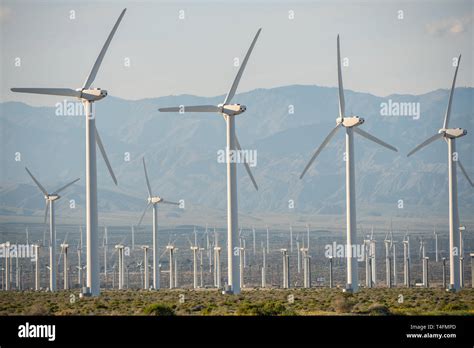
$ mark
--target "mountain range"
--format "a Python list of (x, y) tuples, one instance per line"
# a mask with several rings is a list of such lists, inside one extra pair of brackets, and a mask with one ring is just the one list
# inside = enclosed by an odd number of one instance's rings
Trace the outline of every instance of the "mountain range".
[[(219, 104), (225, 96), (205, 97), (180, 95), (138, 100), (126, 100), (110, 96), (95, 105), (97, 127), (119, 182), (118, 188), (114, 185), (99, 154), (98, 165), (99, 208), (101, 212), (128, 211), (140, 213), (146, 203), (147, 194), (141, 158), (145, 156), (154, 193), (170, 200), (184, 200), (186, 208), (197, 207), (219, 211), (225, 216), (226, 202), (226, 165), (217, 161), (218, 151), (225, 148), (225, 123), (220, 116), (213, 114), (166, 114), (157, 112), (159, 107), (180, 105)], [(318, 158), (302, 180), (298, 177), (314, 151), (333, 127), (338, 114), (337, 89), (317, 86), (293, 85), (268, 89), (257, 89), (237, 95), (234, 99), (247, 106), (247, 111), (236, 117), (236, 128), (242, 148), (257, 151), (257, 165), (252, 169), (260, 190), (255, 192), (242, 164), (238, 165), (239, 209), (241, 213), (255, 214), (300, 212), (307, 214), (343, 214), (345, 210), (345, 191), (344, 138), (343, 131), (339, 132)], [(398, 148), (398, 153), (391, 152), (359, 136), (355, 135), (356, 197), (359, 216), (398, 216), (421, 217), (447, 215), (448, 203), (447, 168), (447, 146), (440, 140), (407, 159), (406, 153), (441, 128), (448, 98), (448, 91), (439, 89), (422, 95), (392, 95), (384, 97), (346, 90), (346, 112), (365, 118), (363, 129)], [(44, 209), (44, 200), (23, 168), (28, 167), (47, 189), (52, 190), (77, 177), (82, 179), (65, 194), (80, 206), (84, 204), (85, 142), (84, 116), (59, 115), (64, 101), (49, 96), (52, 107), (35, 107), (19, 102), (0, 102), (0, 142), (1, 146), (0, 191), (0, 215), (30, 215)], [(469, 131), (474, 129), (474, 88), (456, 88), (450, 126), (468, 129), (468, 134), (456, 142), (459, 156), (470, 175), (474, 179), (473, 136)], [(474, 191), (458, 169), (458, 186), (461, 221), (472, 213), (474, 206)], [(418, 103), (421, 117), (411, 116), (383, 115), (382, 107), (398, 103)], [(288, 209), (293, 201), (295, 209)]]

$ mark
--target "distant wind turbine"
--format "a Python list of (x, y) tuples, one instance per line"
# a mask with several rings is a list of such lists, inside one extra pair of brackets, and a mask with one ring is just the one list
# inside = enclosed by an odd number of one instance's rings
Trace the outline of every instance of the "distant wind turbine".
[(164, 204), (179, 205), (179, 203), (164, 200), (162, 197), (153, 195), (146, 168), (145, 158), (143, 157), (142, 159), (146, 182), (148, 194), (148, 202), (144, 210), (138, 223), (139, 227), (149, 207), (152, 206), (153, 210), (153, 275), (153, 289), (157, 290), (160, 289), (160, 275), (158, 267), (159, 258), (158, 253), (158, 215), (157, 204)]
[(48, 193), (44, 187), (40, 183), (29, 170), (26, 166), (25, 168), (29, 175), (43, 194), (46, 202), (45, 212), (44, 219), (44, 224), (46, 224), (48, 216), (48, 212), (49, 210), (50, 224), (50, 262), (49, 260), (50, 268), (50, 291), (56, 291), (56, 274), (57, 270), (56, 263), (56, 240), (55, 217), (55, 207), (54, 202), (60, 198), (59, 193), (81, 179), (78, 178), (54, 191), (54, 193)]

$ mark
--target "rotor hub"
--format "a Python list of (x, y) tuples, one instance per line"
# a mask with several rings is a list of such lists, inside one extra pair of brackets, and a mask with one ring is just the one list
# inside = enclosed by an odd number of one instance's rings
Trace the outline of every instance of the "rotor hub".
[(49, 201), (54, 201), (59, 199), (61, 197), (57, 194), (49, 194), (51, 195), (47, 195), (46, 194), (45, 199)]
[(451, 128), (445, 129), (443, 128), (438, 131), (439, 134), (443, 134), (445, 137), (453, 139), (461, 137), (467, 134), (467, 130), (465, 130), (461, 128)]
[(364, 119), (357, 116), (353, 116), (349, 117), (344, 117), (343, 119), (339, 118), (336, 120), (337, 124), (343, 123), (342, 124), (345, 128), (349, 128), (358, 126), (364, 123), (365, 121)]
[(148, 203), (153, 204), (155, 204), (160, 203), (163, 199), (161, 197), (157, 196), (152, 196), (154, 197), (149, 197), (148, 199)]

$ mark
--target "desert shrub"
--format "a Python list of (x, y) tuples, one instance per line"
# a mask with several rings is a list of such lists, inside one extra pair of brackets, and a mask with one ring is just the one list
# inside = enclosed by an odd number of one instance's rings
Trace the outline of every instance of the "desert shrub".
[(332, 306), (333, 304), (333, 307), (337, 313), (350, 313), (352, 309), (353, 305), (349, 299), (347, 297), (343, 296), (337, 296), (333, 301)]
[(443, 310), (446, 311), (466, 310), (468, 310), (469, 309), (467, 305), (463, 303), (458, 303), (454, 302), (456, 303), (448, 303), (448, 304), (444, 306)]
[(389, 308), (385, 305), (377, 303), (375, 303), (368, 307), (368, 314), (373, 315), (390, 315), (391, 313)]
[(25, 310), (25, 314), (28, 315), (38, 316), (49, 315), (51, 314), (50, 310), (42, 304), (40, 303), (34, 303), (32, 306)]
[(237, 315), (244, 315), (267, 316), (297, 315), (292, 309), (287, 307), (283, 304), (279, 302), (269, 302), (261, 303), (263, 302), (255, 303), (243, 302), (238, 306), (237, 311)]
[(174, 316), (175, 312), (172, 307), (169, 306), (164, 304), (157, 303), (146, 306), (143, 311), (143, 312), (148, 315), (163, 316)]

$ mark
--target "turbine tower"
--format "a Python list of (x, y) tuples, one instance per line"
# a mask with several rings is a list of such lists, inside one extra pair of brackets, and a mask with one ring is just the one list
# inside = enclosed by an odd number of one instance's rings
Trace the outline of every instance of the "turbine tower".
[(148, 262), (148, 252), (149, 246), (147, 245), (143, 245), (142, 248), (144, 252), (144, 262), (143, 260), (144, 268), (144, 282), (143, 287), (145, 290), (149, 289)]
[(48, 216), (48, 212), (49, 210), (50, 224), (50, 262), (49, 260), (50, 268), (50, 291), (56, 291), (57, 286), (56, 279), (56, 274), (57, 270), (56, 263), (56, 240), (55, 217), (55, 207), (54, 202), (60, 198), (59, 193), (79, 180), (79, 178), (65, 185), (54, 191), (54, 193), (48, 193), (44, 187), (40, 183), (29, 170), (26, 166), (25, 168), (29, 175), (43, 194), (46, 202), (46, 205), (44, 219), (44, 224), (46, 224)]
[[(226, 136), (227, 140), (226, 153), (227, 175), (227, 216), (228, 232), (227, 244), (228, 266), (228, 284), (229, 288), (227, 292), (235, 294), (239, 294), (241, 285), (239, 269), (240, 257), (239, 249), (238, 220), (237, 193), (237, 185), (236, 162), (233, 158), (235, 153), (242, 150), (235, 131), (235, 116), (236, 116), (246, 111), (246, 106), (239, 104), (230, 104), (236, 92), (239, 83), (251, 53), (260, 34), (261, 27), (257, 32), (245, 57), (240, 67), (232, 85), (223, 103), (216, 106), (212, 105), (186, 106), (160, 108), (159, 112), (214, 112), (222, 114), (226, 124)], [(244, 159), (244, 164), (247, 172), (256, 190), (259, 190), (251, 172), (249, 164)]]
[(460, 246), (459, 219), (457, 185), (457, 173), (456, 169), (458, 163), (461, 170), (472, 187), (474, 185), (460, 161), (456, 149), (456, 139), (461, 137), (467, 134), (467, 130), (460, 128), (448, 128), (452, 105), (452, 101), (454, 93), (456, 80), (457, 75), (461, 59), (461, 55), (459, 55), (450, 92), (448, 103), (442, 128), (435, 134), (416, 147), (407, 154), (408, 157), (436, 140), (443, 138), (447, 142), (448, 148), (448, 165), (449, 205), (449, 252), (450, 280), (449, 291), (458, 291), (460, 288), (460, 275), (459, 268), (460, 260), (459, 256)]
[(148, 202), (144, 210), (138, 223), (139, 227), (150, 205), (152, 205), (153, 209), (153, 262), (153, 289), (157, 290), (160, 289), (160, 275), (158, 263), (159, 263), (158, 248), (158, 217), (157, 204), (164, 204), (179, 205), (179, 203), (164, 200), (164, 199), (159, 196), (153, 196), (152, 192), (151, 187), (147, 173), (145, 158), (143, 157), (142, 159), (146, 182), (148, 194)]
[(93, 113), (93, 103), (107, 97), (107, 91), (99, 88), (91, 88), (106, 52), (111, 41), (125, 13), (125, 8), (121, 13), (99, 54), (94, 64), (90, 73), (82, 87), (77, 89), (63, 88), (11, 88), (13, 92), (53, 95), (70, 97), (74, 97), (82, 101), (84, 107), (86, 119), (86, 219), (87, 241), (87, 294), (97, 297), (100, 293), (100, 283), (99, 262), (98, 229), (97, 184), (96, 153), (96, 145), (98, 146), (105, 161), (112, 178), (117, 186), (117, 181), (110, 165), (103, 145), (95, 126), (95, 117)]
[(40, 276), (39, 257), (39, 252), (40, 246), (37, 244), (33, 244), (34, 251), (35, 269), (35, 291), (39, 291), (40, 289)]
[(396, 152), (396, 148), (384, 142), (359, 128), (364, 122), (364, 119), (357, 116), (345, 116), (345, 103), (342, 76), (341, 65), (339, 35), (337, 36), (337, 56), (338, 78), (339, 100), (339, 116), (336, 120), (336, 126), (328, 135), (317, 149), (304, 169), (300, 177), (301, 180), (306, 172), (323, 149), (342, 126), (347, 131), (345, 136), (346, 142), (345, 160), (346, 164), (346, 209), (347, 231), (347, 250), (346, 254), (347, 260), (347, 282), (345, 291), (350, 292), (354, 292), (358, 290), (358, 267), (357, 258), (353, 249), (357, 243), (356, 222), (355, 180), (354, 163), (354, 147), (353, 140), (354, 132), (376, 143)]

